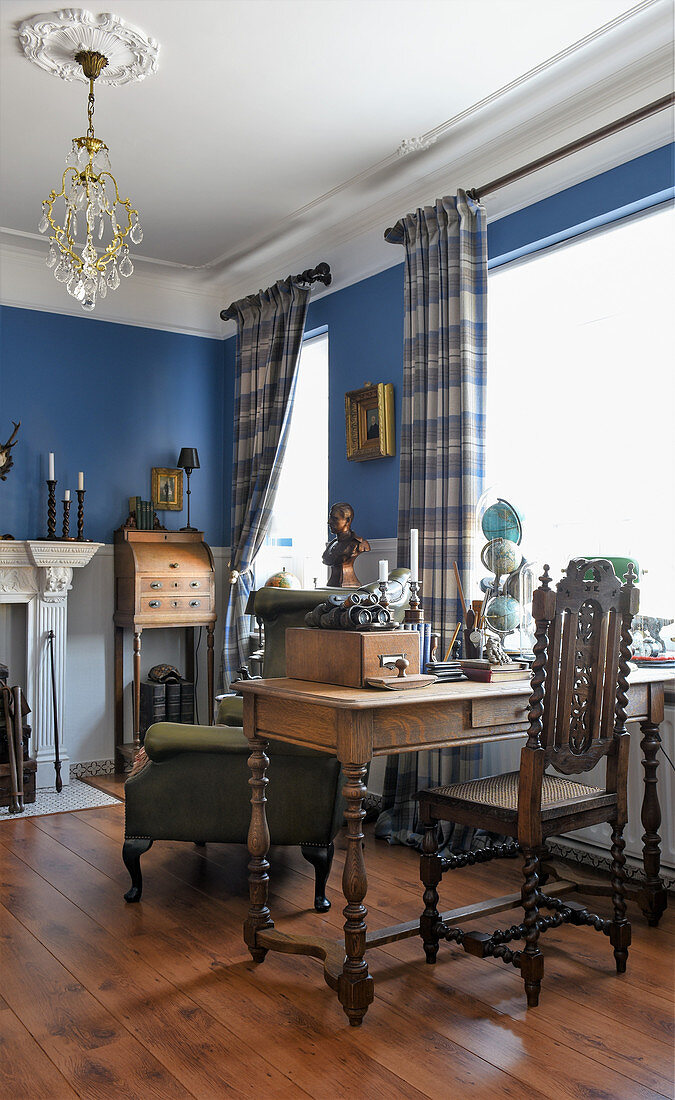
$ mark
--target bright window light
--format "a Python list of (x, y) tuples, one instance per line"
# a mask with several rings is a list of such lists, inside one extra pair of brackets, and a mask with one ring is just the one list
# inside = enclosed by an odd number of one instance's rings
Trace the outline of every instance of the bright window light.
[(299, 579), (303, 588), (325, 584), (326, 568), (321, 561), (327, 537), (328, 491), (328, 335), (324, 334), (303, 341), (288, 441), (268, 538), (256, 561), (255, 568), (256, 588), (263, 586), (269, 576), (285, 567)]
[(556, 577), (572, 556), (632, 556), (646, 572), (640, 581), (642, 613), (663, 618), (675, 617), (674, 426), (675, 401), (674, 338), (674, 209), (662, 208), (493, 271), (490, 276), (488, 300), (488, 373), (487, 482), (524, 512), (523, 550), (530, 560), (550, 562)]

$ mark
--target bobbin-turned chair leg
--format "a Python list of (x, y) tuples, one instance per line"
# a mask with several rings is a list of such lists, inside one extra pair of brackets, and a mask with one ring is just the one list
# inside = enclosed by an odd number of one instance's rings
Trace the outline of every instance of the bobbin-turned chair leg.
[(624, 825), (613, 826), (611, 851), (612, 857), (612, 897), (614, 917), (610, 927), (609, 935), (610, 941), (613, 947), (617, 973), (625, 973), (629, 947), (631, 940), (631, 926), (626, 917), (625, 886), (624, 868), (625, 864), (625, 858), (624, 854), (625, 842), (622, 836)]
[(427, 963), (431, 964), (435, 963), (439, 946), (439, 937), (436, 929), (439, 918), (438, 905), (439, 896), (436, 889), (442, 877), (441, 859), (438, 853), (438, 843), (437, 838), (438, 824), (435, 820), (425, 825), (422, 853), (420, 860), (420, 878), (425, 888), (423, 898), (425, 908), (420, 919), (420, 931)]
[(524, 847), (524, 881), (521, 894), (524, 911), (525, 940), (526, 944), (520, 958), (520, 968), (524, 983), (528, 1007), (536, 1007), (538, 1003), (543, 973), (543, 955), (539, 949), (538, 942), (540, 931), (538, 925), (539, 910), (538, 905), (539, 881), (539, 858), (535, 849)]

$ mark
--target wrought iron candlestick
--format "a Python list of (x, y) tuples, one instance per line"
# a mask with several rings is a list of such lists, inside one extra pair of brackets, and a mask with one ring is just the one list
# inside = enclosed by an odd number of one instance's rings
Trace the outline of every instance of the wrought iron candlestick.
[(47, 539), (56, 539), (56, 496), (55, 492), (57, 481), (55, 480), (47, 479), (48, 491), (48, 520)]
[(419, 596), (419, 591), (421, 587), (418, 581), (409, 581), (410, 594), (409, 605), (404, 614), (404, 621), (407, 623), (420, 623), (424, 622), (424, 612), (421, 606)]
[(62, 539), (69, 539), (69, 516), (71, 504), (70, 499), (65, 499), (62, 501), (63, 507)]
[(84, 525), (84, 501), (85, 489), (78, 489), (77, 492), (78, 501), (77, 518), (77, 540), (84, 541), (83, 529)]

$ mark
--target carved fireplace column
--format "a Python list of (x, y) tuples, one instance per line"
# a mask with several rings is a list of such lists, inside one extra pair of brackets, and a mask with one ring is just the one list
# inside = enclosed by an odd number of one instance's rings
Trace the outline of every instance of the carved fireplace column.
[(69, 771), (66, 684), (67, 618), (67, 597), (72, 585), (73, 569), (85, 567), (102, 544), (74, 540), (70, 542), (38, 540), (23, 541), (3, 540), (0, 544), (0, 603), (17, 603), (26, 605), (26, 697), (32, 712), (29, 721), (32, 727), (31, 750), (37, 761), (36, 786), (41, 787), (53, 786), (55, 779), (55, 745), (49, 632), (54, 631), (54, 661), (59, 733), (59, 744), (63, 784), (69, 783)]

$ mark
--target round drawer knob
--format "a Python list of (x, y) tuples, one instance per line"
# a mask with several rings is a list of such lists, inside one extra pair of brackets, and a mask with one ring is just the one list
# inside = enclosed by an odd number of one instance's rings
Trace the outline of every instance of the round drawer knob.
[(190, 607), (199, 607), (200, 605), (200, 600), (191, 600), (190, 603)]
[(149, 603), (149, 607), (152, 608), (159, 608), (161, 605), (161, 601), (157, 600), (150, 600)]
[(175, 569), (179, 568), (180, 563), (176, 562), (172, 562), (168, 564), (170, 568)]

